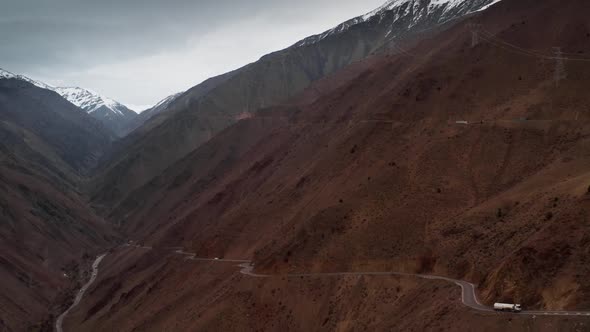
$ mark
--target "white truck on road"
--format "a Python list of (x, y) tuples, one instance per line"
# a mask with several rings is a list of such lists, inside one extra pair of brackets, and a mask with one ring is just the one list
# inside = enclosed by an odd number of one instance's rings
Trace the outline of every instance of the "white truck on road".
[(495, 303), (493, 307), (495, 311), (505, 311), (517, 313), (522, 311), (522, 308), (520, 304), (497, 303), (496, 303)]

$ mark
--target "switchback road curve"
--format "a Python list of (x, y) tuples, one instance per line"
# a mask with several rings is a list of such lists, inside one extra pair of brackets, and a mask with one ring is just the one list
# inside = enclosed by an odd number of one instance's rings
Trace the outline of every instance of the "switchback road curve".
[[(292, 277), (296, 278), (305, 277), (331, 277), (354, 276), (394, 276), (411, 277), (423, 279), (444, 281), (455, 284), (461, 288), (462, 292), (461, 298), (462, 304), (475, 310), (489, 312), (496, 312), (493, 308), (486, 306), (479, 302), (476, 293), (476, 285), (469, 282), (440, 276), (399, 272), (335, 272), (331, 273), (310, 273), (292, 274), (278, 275), (282, 277)], [(583, 316), (590, 317), (590, 311), (550, 311), (530, 310), (511, 314), (541, 316)], [(254, 265), (250, 263), (243, 263), (238, 266), (241, 267), (240, 273), (252, 277), (263, 278), (276, 277), (277, 275), (258, 274), (253, 272)]]

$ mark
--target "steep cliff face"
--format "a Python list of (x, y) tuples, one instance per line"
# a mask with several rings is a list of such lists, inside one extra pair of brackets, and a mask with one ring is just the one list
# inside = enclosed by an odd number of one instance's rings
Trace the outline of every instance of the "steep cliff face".
[(399, 52), (416, 41), (468, 14), (487, 7), (496, 1), (487, 0), (443, 1), (413, 0), (409, 1), (391, 1), (374, 11), (346, 22), (320, 35), (309, 37), (284, 50), (264, 56), (258, 61), (235, 71), (209, 80), (187, 92), (170, 104), (167, 112), (150, 120), (132, 135), (121, 142), (120, 147), (112, 156), (97, 178), (93, 199), (96, 205), (104, 209), (117, 203), (135, 189), (149, 181), (169, 166), (228, 126), (240, 119), (249, 117), (260, 108), (269, 107), (299, 94), (313, 82), (375, 52), (389, 50)]

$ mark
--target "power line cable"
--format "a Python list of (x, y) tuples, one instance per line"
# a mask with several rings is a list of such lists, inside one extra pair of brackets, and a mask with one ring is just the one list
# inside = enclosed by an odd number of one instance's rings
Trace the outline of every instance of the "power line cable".
[[(501, 40), (497, 35), (493, 33), (488, 30), (481, 28), (481, 31), (489, 35), (489, 37)], [(576, 53), (562, 52), (562, 54), (576, 56), (582, 59), (590, 59), (590, 57), (585, 57), (580, 55), (580, 53)], [(530, 51), (536, 52), (542, 54), (546, 54), (546, 51), (542, 50), (532, 49), (527, 49)]]
[[(562, 60), (569, 61), (590, 62), (590, 58), (578, 58), (563, 56), (558, 56), (543, 54), (536, 50), (531, 49), (527, 49), (505, 41), (497, 37), (484, 29), (482, 29), (483, 34), (479, 36), (485, 40), (497, 46), (500, 44), (508, 48), (513, 48), (511, 49), (517, 50), (524, 54), (550, 60)], [(566, 54), (562, 52), (561, 55)]]

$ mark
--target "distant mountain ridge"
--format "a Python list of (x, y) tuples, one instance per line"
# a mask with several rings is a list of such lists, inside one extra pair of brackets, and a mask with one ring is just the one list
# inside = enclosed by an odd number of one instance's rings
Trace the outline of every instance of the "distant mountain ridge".
[(125, 130), (129, 133), (136, 129), (151, 118), (161, 113), (165, 112), (170, 104), (185, 92), (180, 92), (166, 97), (153, 106), (143, 111), (136, 117), (129, 122)]
[[(79, 174), (87, 173), (106, 152), (114, 138), (113, 134), (99, 121), (80, 111), (80, 109), (52, 90), (43, 88), (31, 82), (17, 78), (0, 79), (0, 119), (3, 123), (0, 126), (4, 125), (21, 128), (31, 135), (37, 136), (44, 145), (50, 145), (57, 156), (68, 164), (72, 171)], [(39, 149), (39, 151), (47, 151), (47, 149)]]
[(17, 79), (23, 81), (25, 81), (34, 85), (41, 88), (51, 90), (55, 90), (55, 87), (39, 81), (37, 81), (23, 75), (18, 75), (5, 70), (1, 68), (0, 69), (0, 79)]
[(70, 102), (83, 110), (102, 123), (119, 137), (126, 135), (128, 131), (126, 129), (130, 122), (137, 117), (137, 113), (131, 110), (124, 105), (110, 98), (101, 95), (90, 90), (78, 87), (56, 87), (30, 78), (23, 75), (14, 74), (0, 68), (0, 79), (8, 79), (12, 78), (28, 82), (40, 88), (51, 90), (56, 92)]
[(139, 115), (122, 104), (114, 100), (87, 89), (76, 87), (58, 87), (53, 90), (58, 93), (71, 102), (95, 118), (102, 122), (118, 136), (125, 136), (128, 132), (126, 129), (130, 122)]

